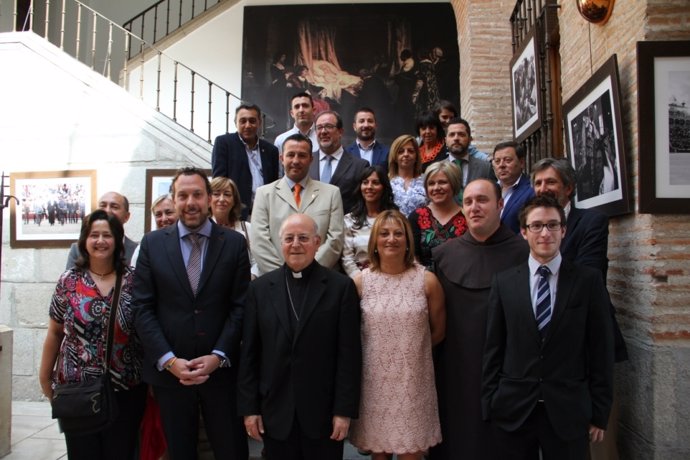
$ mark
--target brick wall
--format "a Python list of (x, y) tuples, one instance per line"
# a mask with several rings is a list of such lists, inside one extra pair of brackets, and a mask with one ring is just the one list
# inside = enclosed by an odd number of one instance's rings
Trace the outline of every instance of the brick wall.
[[(690, 387), (687, 383), (690, 375), (690, 273), (688, 247), (690, 243), (690, 216), (634, 214), (611, 219), (609, 246), (609, 287), (630, 352), (630, 361), (617, 366), (617, 379), (621, 408), (619, 445), (622, 459), (671, 459), (690, 458), (690, 448), (686, 435), (690, 432)], [(604, 26), (590, 25), (580, 17), (573, 1), (560, 2), (559, 22), (561, 30), (562, 91), (564, 102), (615, 52), (618, 56), (624, 143), (628, 165), (630, 187), (637, 211), (638, 193), (638, 158), (636, 42), (644, 40), (690, 39), (690, 6), (686, 0), (667, 1), (655, 0), (641, 1), (619, 0), (608, 23)]]
[(474, 141), (480, 149), (490, 153), (496, 143), (512, 138), (510, 81), (509, 74), (509, 64), (512, 53), (510, 30), (510, 15), (514, 6), (514, 1), (452, 0), (456, 16), (459, 39), (461, 75), (460, 74), (462, 116), (468, 120), (472, 128)]

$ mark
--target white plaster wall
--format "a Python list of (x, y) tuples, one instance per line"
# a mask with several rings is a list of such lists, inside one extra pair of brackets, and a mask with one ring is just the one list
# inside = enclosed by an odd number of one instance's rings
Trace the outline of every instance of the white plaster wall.
[[(198, 137), (185, 131), (117, 86), (66, 55), (33, 33), (0, 33), (0, 68), (13, 70), (0, 73), (0, 98), (3, 102), (3, 109), (0, 113), (0, 142), (1, 168), (6, 175), (15, 172), (93, 169), (97, 171), (97, 196), (109, 190), (121, 191), (130, 199), (132, 216), (125, 228), (128, 235), (137, 240), (143, 235), (146, 168), (176, 168), (183, 165), (210, 166), (210, 145)], [(37, 399), (41, 396), (36, 378), (48, 316), (48, 306), (57, 278), (64, 269), (68, 249), (17, 249), (10, 246), (10, 212), (3, 210), (2, 277), (0, 283), (0, 322), (14, 329), (13, 399)]]

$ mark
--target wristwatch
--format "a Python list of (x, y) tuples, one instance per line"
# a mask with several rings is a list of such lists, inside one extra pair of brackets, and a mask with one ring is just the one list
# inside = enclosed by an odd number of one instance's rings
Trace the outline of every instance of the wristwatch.
[(229, 363), (226, 357), (223, 356), (217, 353), (213, 353), (214, 357), (215, 355), (219, 360), (219, 368), (225, 368), (229, 367)]

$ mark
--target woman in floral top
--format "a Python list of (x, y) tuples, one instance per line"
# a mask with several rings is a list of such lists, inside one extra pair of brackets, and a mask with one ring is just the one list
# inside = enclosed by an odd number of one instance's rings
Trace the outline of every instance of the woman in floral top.
[(414, 137), (410, 135), (402, 135), (395, 139), (391, 146), (388, 166), (389, 176), (395, 203), (403, 215), (407, 216), (417, 208), (426, 204), (426, 196), (423, 182), (421, 157), (418, 145)]
[(459, 190), (461, 182), (459, 168), (453, 163), (446, 161), (432, 163), (425, 172), (424, 183), (430, 205), (417, 208), (409, 217), (415, 240), (415, 255), (420, 263), (428, 268), (432, 267), (432, 249), (449, 239), (461, 236), (467, 229), (467, 224), (460, 205), (454, 200)]
[(78, 436), (65, 434), (68, 455), (69, 459), (133, 458), (137, 443), (139, 425), (145, 405), (146, 387), (141, 382), (141, 349), (134, 331), (133, 314), (130, 307), (133, 273), (124, 261), (124, 230), (119, 220), (100, 209), (87, 216), (82, 227), (78, 244), (82, 256), (76, 266), (61, 275), (52, 298), (49, 313), (50, 317), (48, 331), (44, 344), (39, 376), (42, 390), (46, 397), (52, 398), (55, 384), (72, 383), (95, 379), (103, 374), (111, 303), (117, 278), (122, 277), (121, 295), (115, 318), (113, 342), (110, 363), (110, 374), (118, 407), (118, 417), (111, 426), (98, 433)]

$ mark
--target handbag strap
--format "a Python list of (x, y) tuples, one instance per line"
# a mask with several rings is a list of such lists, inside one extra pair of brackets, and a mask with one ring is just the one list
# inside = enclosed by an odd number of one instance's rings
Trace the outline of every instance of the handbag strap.
[(105, 358), (104, 360), (105, 364), (104, 375), (109, 372), (112, 347), (114, 332), (114, 324), (116, 321), (116, 312), (118, 308), (122, 284), (123, 275), (118, 274), (116, 281), (115, 288), (111, 302), (111, 308), (109, 313), (107, 337)]

